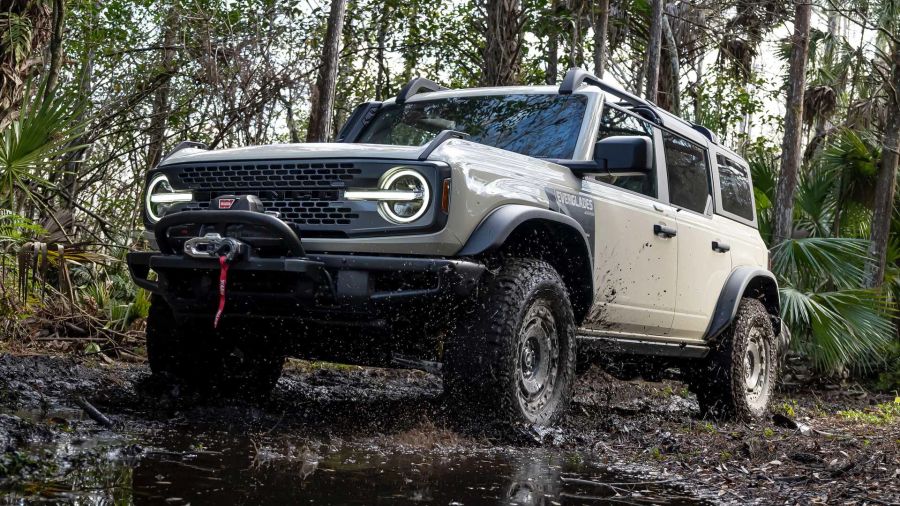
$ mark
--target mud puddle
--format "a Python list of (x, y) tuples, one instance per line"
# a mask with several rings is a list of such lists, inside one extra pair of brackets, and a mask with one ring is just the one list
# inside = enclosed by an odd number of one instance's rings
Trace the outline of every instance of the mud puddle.
[(351, 442), (319, 442), (285, 437), (256, 439), (223, 431), (162, 430), (131, 436), (131, 442), (102, 439), (95, 441), (66, 441), (53, 448), (37, 446), (29, 450), (68, 467), (57, 479), (18, 483), (14, 490), (7, 490), (5, 503), (136, 504), (419, 504), (466, 505), (499, 504), (522, 505), (594, 504), (708, 504), (665, 479), (649, 474), (624, 473), (595, 463), (591, 455), (580, 452), (537, 448), (449, 451), (394, 448)]
[[(51, 357), (17, 357), (0, 355), (0, 457), (0, 504), (367, 504), (509, 504), (520, 505), (603, 504), (704, 504), (700, 491), (686, 492), (684, 481), (655, 468), (619, 460), (567, 442), (572, 436), (559, 430), (532, 431), (515, 442), (452, 429), (441, 409), (439, 378), (415, 372), (295, 364), (287, 369), (271, 398), (254, 402), (213, 401), (185, 396), (154, 384), (145, 366), (92, 364)], [(76, 400), (86, 398), (112, 421), (105, 426), (88, 416)]]

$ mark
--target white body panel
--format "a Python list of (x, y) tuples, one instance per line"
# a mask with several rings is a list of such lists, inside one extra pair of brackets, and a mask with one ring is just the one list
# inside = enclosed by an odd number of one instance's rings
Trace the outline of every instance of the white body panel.
[[(725, 224), (721, 220), (730, 221), (724, 218), (699, 214), (684, 210), (677, 212), (678, 228), (678, 279), (676, 293), (675, 313), (672, 328), (672, 336), (693, 340), (700, 341), (704, 335), (722, 289), (732, 269), (731, 252), (720, 252), (712, 250), (712, 241), (729, 242), (721, 232)], [(731, 221), (735, 226), (743, 226)]]
[(642, 334), (665, 335), (671, 328), (675, 304), (675, 298), (678, 237), (663, 238), (653, 234), (654, 224), (677, 227), (673, 208), (645, 197), (585, 179), (581, 188), (595, 199), (596, 221), (595, 250), (595, 299), (593, 308), (583, 326), (589, 329)]

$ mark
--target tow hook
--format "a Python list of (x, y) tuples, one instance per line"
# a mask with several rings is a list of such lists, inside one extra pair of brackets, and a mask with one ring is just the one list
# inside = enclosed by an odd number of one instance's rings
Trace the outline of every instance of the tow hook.
[(204, 236), (192, 238), (185, 242), (184, 247), (184, 253), (189, 256), (196, 258), (216, 258), (225, 257), (228, 264), (244, 255), (250, 250), (247, 244), (234, 238), (224, 237), (217, 233), (209, 233)]

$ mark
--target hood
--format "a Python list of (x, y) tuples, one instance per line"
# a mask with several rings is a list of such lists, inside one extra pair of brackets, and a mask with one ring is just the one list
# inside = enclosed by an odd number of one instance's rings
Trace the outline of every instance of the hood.
[(329, 143), (307, 143), (305, 144), (276, 144), (217, 150), (207, 150), (196, 148), (187, 148), (180, 150), (163, 160), (158, 166), (165, 166), (174, 164), (198, 162), (250, 160), (301, 159), (356, 158), (389, 159), (415, 160), (427, 146), (402, 146), (371, 144)]

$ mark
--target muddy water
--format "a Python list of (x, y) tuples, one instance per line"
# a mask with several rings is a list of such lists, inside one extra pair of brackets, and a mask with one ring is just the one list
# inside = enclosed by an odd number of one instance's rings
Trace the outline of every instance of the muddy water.
[[(682, 488), (686, 482), (631, 463), (605, 464), (617, 460), (615, 449), (600, 455), (578, 450), (579, 432), (535, 430), (535, 435), (512, 440), (476, 433), (454, 431), (441, 412), (439, 379), (410, 371), (302, 366), (288, 368), (270, 399), (249, 403), (199, 399), (154, 383), (145, 365), (87, 365), (60, 358), (0, 356), (0, 504), (48, 503), (101, 505), (154, 504), (464, 504), (558, 505), (563, 504), (701, 504), (709, 489)], [(99, 426), (73, 399), (84, 396), (112, 420), (111, 427)], [(602, 420), (593, 420), (584, 430), (601, 430)]]
[(160, 430), (139, 435), (140, 443), (104, 440), (70, 441), (44, 450), (55, 455), (56, 460), (74, 462), (65, 478), (51, 483), (32, 483), (6, 496), (6, 504), (37, 501), (80, 504), (413, 504), (470, 505), (493, 504), (532, 505), (587, 504), (704, 504), (661, 478), (618, 472), (592, 463), (593, 459), (587, 454), (546, 449), (503, 448), (469, 451), (420, 450), (351, 443), (290, 442), (283, 437), (273, 440), (216, 432), (193, 433), (182, 431)]

